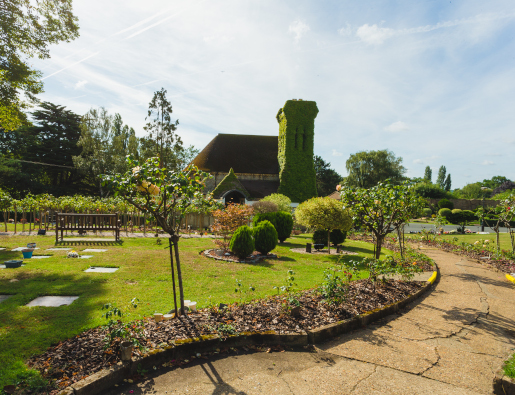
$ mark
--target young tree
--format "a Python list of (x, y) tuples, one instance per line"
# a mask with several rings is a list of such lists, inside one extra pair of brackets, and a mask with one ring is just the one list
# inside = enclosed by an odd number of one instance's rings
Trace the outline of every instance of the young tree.
[(165, 232), (170, 235), (169, 241), (175, 312), (177, 317), (177, 307), (174, 268), (174, 252), (175, 257), (180, 295), (180, 311), (184, 315), (184, 297), (179, 250), (179, 227), (184, 216), (196, 208), (204, 208), (216, 202), (209, 196), (205, 197), (202, 192), (205, 187), (205, 181), (210, 175), (201, 171), (193, 165), (182, 172), (173, 172), (159, 166), (159, 158), (152, 158), (143, 163), (141, 163), (128, 155), (127, 162), (129, 169), (125, 174), (103, 175), (102, 180), (104, 186), (112, 190), (119, 196), (142, 212), (152, 215)]
[(19, 0), (1, 0), (0, 5), (0, 60), (0, 123), (0, 128), (7, 130), (13, 130), (20, 126), (25, 120), (22, 110), (29, 104), (20, 97), (24, 96), (30, 104), (35, 101), (35, 95), (43, 91), (43, 85), (40, 80), (41, 74), (38, 70), (33, 70), (25, 58), (37, 56), (41, 59), (50, 58), (48, 46), (64, 41), (68, 42), (78, 37), (78, 30), (77, 19), (72, 12), (72, 0), (51, 0), (41, 1)]
[(364, 227), (369, 231), (373, 233), (375, 240), (375, 258), (379, 259), (384, 238), (389, 233), (391, 228), (398, 229), (410, 219), (415, 218), (424, 204), (424, 199), (416, 195), (413, 187), (405, 183), (400, 185), (384, 184), (381, 183), (369, 189), (341, 186), (340, 190), (341, 202), (343, 203), (343, 207), (349, 209), (355, 224), (359, 224)]
[(312, 229), (323, 229), (327, 230), (327, 237), (328, 251), (330, 254), (330, 234), (332, 230), (337, 229), (344, 231), (350, 230), (352, 223), (352, 219), (349, 210), (345, 209), (339, 201), (328, 197), (316, 197), (308, 200), (300, 204), (295, 211), (295, 215), (297, 222)]
[(325, 162), (321, 157), (314, 155), (314, 166), (316, 175), (317, 191), (318, 196), (322, 197), (327, 196), (334, 192), (336, 185), (340, 183), (342, 179), (342, 176), (329, 166), (331, 166), (330, 162)]
[(10, 195), (6, 192), (5, 192), (0, 189), (0, 211), (2, 211), (4, 219), (5, 231), (6, 233), (7, 231), (7, 220), (8, 214), (7, 216), (8, 211), (10, 208), (12, 203), (12, 199)]
[(430, 166), (426, 166), (424, 176), (424, 181), (428, 181), (426, 182), (432, 183), (432, 168), (431, 170)]
[(260, 201), (265, 202), (270, 202), (274, 203), (278, 206), (278, 210), (280, 211), (291, 212), (291, 202), (290, 198), (282, 194), (277, 193), (273, 193), (273, 194), (267, 196)]
[(160, 159), (160, 167), (168, 167), (168, 163), (166, 163), (164, 154), (166, 149), (172, 149), (173, 145), (178, 145), (182, 146), (182, 142), (179, 136), (174, 133), (177, 128), (179, 121), (172, 122), (171, 117), (172, 112), (173, 112), (171, 103), (167, 100), (166, 95), (167, 91), (163, 88), (159, 91), (156, 91), (149, 105), (148, 115), (145, 119), (149, 121), (144, 128), (148, 133), (148, 136), (151, 141), (155, 141), (155, 147)]
[(440, 188), (445, 190), (445, 185), (446, 171), (446, 167), (442, 165), (439, 169), (438, 175), (436, 183), (440, 186)]
[(452, 183), (451, 179), (451, 175), (449, 174), (448, 174), (445, 180), (444, 185), (444, 190), (448, 192), (451, 190), (451, 183)]
[(353, 187), (370, 188), (376, 185), (389, 179), (392, 184), (399, 184), (405, 180), (404, 176), (406, 169), (402, 164), (402, 157), (396, 158), (393, 152), (386, 150), (378, 151), (364, 151), (352, 154), (345, 164), (349, 175), (344, 178), (344, 183), (349, 186)]
[(253, 209), (252, 206), (241, 204), (229, 204), (226, 208), (213, 211), (214, 223), (212, 227), (213, 231), (222, 237), (222, 239), (215, 239), (215, 244), (217, 244), (220, 249), (227, 250), (233, 233), (241, 226), (247, 225), (253, 213)]

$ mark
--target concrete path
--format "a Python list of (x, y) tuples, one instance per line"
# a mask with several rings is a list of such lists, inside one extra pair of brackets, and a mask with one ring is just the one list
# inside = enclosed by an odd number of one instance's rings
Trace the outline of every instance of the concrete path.
[(399, 316), (390, 316), (382, 322), (318, 346), (313, 350), (235, 355), (219, 359), (199, 360), (186, 368), (171, 370), (162, 368), (152, 373), (145, 382), (137, 384), (123, 384), (114, 388), (109, 394), (308, 394), (491, 394), (494, 373), (515, 349), (515, 288), (502, 275), (483, 267), (479, 264), (442, 251), (426, 249), (425, 253), (435, 259), (441, 271), (441, 281), (425, 298), (414, 303), (411, 309)]

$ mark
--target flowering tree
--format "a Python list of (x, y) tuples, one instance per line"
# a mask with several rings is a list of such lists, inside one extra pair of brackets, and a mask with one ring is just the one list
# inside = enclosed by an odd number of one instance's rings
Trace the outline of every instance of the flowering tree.
[(515, 194), (511, 194), (507, 199), (503, 199), (497, 207), (493, 210), (495, 214), (494, 219), (486, 218), (482, 207), (478, 207), (476, 214), (478, 218), (483, 220), (496, 234), (496, 247), (497, 255), (500, 255), (500, 228), (505, 225), (509, 230), (512, 247), (512, 252), (515, 252), (515, 244), (514, 235), (511, 227), (511, 223), (515, 216)]
[(379, 259), (382, 244), (385, 237), (392, 228), (398, 229), (411, 218), (415, 218), (422, 207), (424, 203), (423, 199), (415, 194), (413, 187), (405, 183), (398, 185), (393, 185), (389, 183), (380, 183), (375, 186), (368, 189), (360, 188), (343, 187), (339, 185), (337, 189), (340, 193), (343, 207), (350, 209), (355, 224), (359, 224), (365, 228), (373, 234), (375, 239), (375, 258)]
[(214, 224), (212, 228), (215, 233), (222, 236), (222, 239), (216, 239), (215, 243), (221, 249), (227, 250), (233, 233), (240, 227), (248, 223), (253, 213), (253, 209), (251, 206), (240, 204), (230, 204), (224, 209), (220, 209), (213, 212), (214, 220)]
[(340, 202), (334, 199), (327, 197), (316, 197), (308, 200), (300, 204), (295, 211), (296, 220), (300, 224), (308, 227), (312, 229), (327, 229), (327, 237), (328, 251), (330, 254), (330, 234), (332, 230), (337, 229), (344, 231), (348, 231), (352, 225), (352, 218), (350, 212), (342, 206)]
[(113, 190), (115, 194), (121, 197), (142, 212), (151, 214), (166, 233), (170, 234), (169, 241), (175, 312), (177, 317), (177, 306), (174, 267), (174, 254), (175, 258), (180, 296), (180, 311), (184, 315), (184, 296), (178, 243), (180, 238), (179, 231), (180, 224), (184, 216), (199, 206), (206, 206), (215, 201), (209, 196), (205, 197), (202, 192), (205, 186), (204, 180), (209, 177), (209, 173), (204, 173), (194, 166), (190, 166), (186, 170), (179, 172), (170, 171), (160, 166), (158, 158), (151, 158), (141, 164), (130, 155), (126, 157), (129, 170), (125, 174), (107, 175), (102, 175), (103, 185)]

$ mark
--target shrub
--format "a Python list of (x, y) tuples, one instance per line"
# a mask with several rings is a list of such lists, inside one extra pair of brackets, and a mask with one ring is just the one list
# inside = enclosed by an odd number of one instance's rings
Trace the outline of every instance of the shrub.
[(454, 208), (454, 205), (450, 200), (446, 199), (442, 199), (438, 202), (438, 206), (440, 209), (447, 208), (451, 210)]
[(421, 212), (422, 216), (425, 217), (431, 217), (432, 213), (432, 210), (429, 208), (423, 208)]
[(439, 210), (438, 214), (446, 219), (447, 219), (452, 215), (452, 211), (448, 208), (443, 208)]
[(469, 221), (472, 221), (476, 219), (476, 215), (471, 211), (469, 210), (465, 210), (456, 209), (452, 210), (451, 214), (448, 218), (449, 222), (453, 224), (464, 224)]
[(278, 234), (278, 238), (280, 242), (284, 242), (284, 240), (290, 236), (293, 229), (293, 218), (291, 214), (283, 211), (268, 213), (263, 213), (255, 215), (253, 221), (253, 226), (255, 227), (261, 222), (266, 220), (271, 222), (275, 228)]
[(290, 198), (282, 194), (276, 193), (274, 193), (262, 199), (261, 201), (270, 202), (271, 202), (275, 203), (278, 207), (279, 211), (291, 212), (291, 202)]
[(221, 239), (215, 239), (214, 242), (222, 249), (226, 250), (229, 246), (232, 234), (240, 227), (246, 224), (249, 220), (253, 212), (252, 206), (237, 204), (230, 204), (223, 210), (217, 210), (212, 213), (214, 217), (214, 223), (212, 227), (213, 231), (218, 235), (224, 237)]
[(252, 234), (252, 229), (245, 225), (238, 228), (234, 233), (231, 239), (230, 243), (230, 247), (231, 251), (235, 253), (240, 259), (244, 259), (255, 250), (255, 243)]
[(323, 229), (317, 229), (313, 234), (312, 238), (313, 244), (323, 244), (325, 247), (327, 244), (327, 230)]
[(277, 246), (278, 239), (278, 235), (276, 229), (270, 221), (266, 220), (261, 222), (255, 227), (253, 231), (254, 235), (255, 249), (264, 255), (268, 254), (271, 251)]
[(275, 203), (271, 201), (259, 201), (252, 205), (255, 214), (270, 213), (279, 211), (278, 205)]
[(330, 238), (330, 242), (335, 246), (341, 244), (345, 241), (347, 233), (346, 231), (343, 231), (339, 229), (335, 229), (331, 231)]
[(431, 198), (435, 199), (446, 198), (449, 194), (439, 186), (431, 183), (425, 182), (414, 185), (414, 192), (419, 196), (426, 198)]

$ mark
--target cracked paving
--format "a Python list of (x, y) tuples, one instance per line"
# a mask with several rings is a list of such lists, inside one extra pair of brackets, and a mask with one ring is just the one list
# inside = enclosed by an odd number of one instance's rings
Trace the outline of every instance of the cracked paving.
[(310, 351), (290, 351), (279, 353), (259, 353), (234, 356), (207, 361), (182, 369), (153, 374), (146, 382), (111, 390), (110, 395), (124, 394), (133, 389), (135, 393), (162, 394), (184, 393), (193, 394), (383, 394), (491, 394), (494, 373), (501, 367), (502, 363), (515, 349), (515, 311), (514, 286), (505, 280), (503, 275), (464, 258), (434, 249), (423, 249), (425, 253), (437, 261), (442, 278), (431, 292), (398, 315), (388, 317), (366, 328), (343, 335)]

